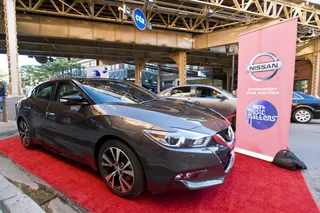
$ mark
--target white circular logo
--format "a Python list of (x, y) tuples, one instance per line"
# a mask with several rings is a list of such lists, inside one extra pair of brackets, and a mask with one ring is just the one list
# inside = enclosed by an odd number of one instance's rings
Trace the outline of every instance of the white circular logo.
[[(277, 73), (282, 67), (282, 62), (272, 53), (268, 52), (264, 52), (257, 55), (250, 61), (250, 63), (247, 68), (247, 72), (254, 80), (259, 81), (264, 81), (269, 80), (274, 77)], [(268, 58), (272, 60), (267, 62), (254, 63), (261, 58), (265, 59)]]

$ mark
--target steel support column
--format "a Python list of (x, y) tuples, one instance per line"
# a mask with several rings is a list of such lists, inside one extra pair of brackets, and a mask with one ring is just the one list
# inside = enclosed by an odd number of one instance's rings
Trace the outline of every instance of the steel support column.
[(159, 93), (161, 88), (161, 75), (160, 77), (161, 71), (161, 64), (157, 64), (157, 93)]
[(226, 90), (230, 91), (230, 84), (232, 76), (232, 71), (229, 69), (224, 69), (223, 71), (225, 72), (227, 76), (226, 77)]
[(309, 54), (303, 55), (299, 55), (299, 59), (303, 57), (311, 62), (312, 66), (312, 75), (311, 90), (311, 94), (316, 96), (319, 97), (320, 97), (320, 54), (320, 39), (318, 38), (311, 43), (313, 44), (309, 46), (306, 48), (310, 49)]
[(15, 9), (16, 1), (14, 0), (5, 0), (3, 1), (4, 7), (4, 17), (5, 25), (6, 41), (7, 53), (8, 61), (9, 81), (8, 94), (11, 95), (17, 96), (21, 95), (20, 80), (19, 69), (18, 65), (17, 36), (16, 13)]
[(313, 55), (313, 64), (312, 62), (313, 67), (312, 78), (312, 95), (314, 95), (320, 97), (320, 88), (319, 90), (320, 84), (320, 38), (318, 38), (315, 42), (315, 51)]
[(179, 72), (179, 85), (185, 85), (186, 83), (187, 72), (186, 74), (187, 55), (186, 52), (179, 52), (174, 54), (169, 55), (169, 57), (173, 59), (178, 66)]
[(147, 63), (148, 59), (136, 59), (135, 62), (135, 83), (140, 86), (142, 86), (142, 70), (145, 64)]

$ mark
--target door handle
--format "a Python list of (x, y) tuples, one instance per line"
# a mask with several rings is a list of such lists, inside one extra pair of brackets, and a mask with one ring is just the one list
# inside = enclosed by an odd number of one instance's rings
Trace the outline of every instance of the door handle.
[(51, 112), (46, 112), (46, 115), (49, 116), (55, 116), (55, 113)]

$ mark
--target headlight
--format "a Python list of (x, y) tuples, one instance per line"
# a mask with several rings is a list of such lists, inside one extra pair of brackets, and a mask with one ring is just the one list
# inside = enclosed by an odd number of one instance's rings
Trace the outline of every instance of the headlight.
[(174, 129), (177, 130), (172, 132), (164, 131), (148, 130), (144, 130), (144, 133), (149, 137), (155, 141), (163, 145), (170, 147), (205, 147), (211, 139), (211, 136), (206, 134), (191, 131), (179, 129)]

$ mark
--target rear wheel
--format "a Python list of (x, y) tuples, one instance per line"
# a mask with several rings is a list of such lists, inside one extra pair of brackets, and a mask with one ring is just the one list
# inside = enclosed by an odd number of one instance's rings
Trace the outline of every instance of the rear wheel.
[(144, 172), (140, 162), (138, 158), (134, 152), (126, 144), (121, 141), (117, 140), (111, 140), (103, 144), (99, 152), (99, 166), (100, 172), (104, 181), (108, 187), (111, 191), (119, 196), (124, 197), (133, 198), (139, 195), (144, 191), (145, 187), (145, 183)]
[(32, 142), (31, 138), (30, 129), (28, 125), (25, 120), (21, 118), (18, 123), (18, 129), (23, 146), (28, 149), (33, 149), (37, 146)]
[(313, 117), (313, 115), (311, 111), (307, 109), (303, 108), (299, 109), (298, 109), (293, 113), (293, 117), (292, 118), (294, 122), (301, 123), (307, 123), (311, 121)]

